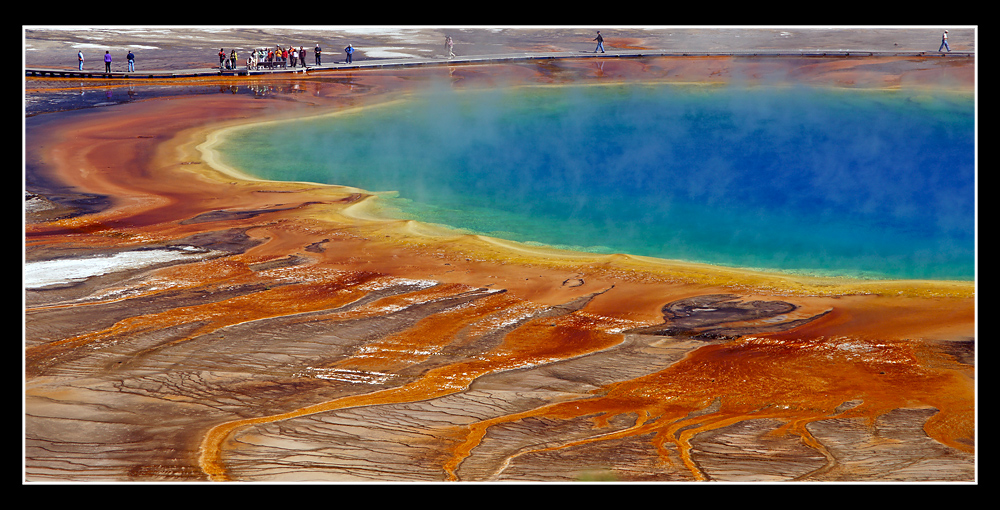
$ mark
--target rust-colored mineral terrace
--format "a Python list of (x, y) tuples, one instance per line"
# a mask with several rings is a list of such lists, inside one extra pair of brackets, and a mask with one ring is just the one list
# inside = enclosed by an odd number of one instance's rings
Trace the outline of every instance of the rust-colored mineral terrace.
[[(220, 88), (270, 87), (268, 97), (224, 93), (156, 98), (80, 113), (28, 130), (26, 148), (31, 168), (51, 186), (35, 198), (52, 206), (25, 214), (26, 272), (45, 261), (94, 263), (115, 255), (165, 258), (42, 287), (25, 285), (25, 478), (30, 481), (573, 481), (971, 481), (975, 480), (975, 298), (973, 282), (840, 280), (755, 272), (629, 256), (569, 253), (474, 236), (438, 232), (413, 222), (373, 219), (364, 213), (374, 198), (360, 190), (320, 184), (260, 181), (226, 171), (206, 151), (215, 135), (228, 126), (362, 108), (402, 97), (425, 84), (444, 81), (457, 88), (638, 80), (691, 83), (781, 84), (921, 90), (946, 86), (970, 94), (974, 78), (972, 61), (941, 58), (673, 58), (570, 60), (360, 71), (287, 77), (218, 79)], [(103, 205), (88, 207), (56, 196), (103, 197)]]

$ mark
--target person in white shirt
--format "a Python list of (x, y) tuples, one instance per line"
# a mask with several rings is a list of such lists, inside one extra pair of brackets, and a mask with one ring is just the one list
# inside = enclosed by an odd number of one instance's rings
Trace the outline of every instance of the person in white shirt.
[(940, 46), (938, 51), (940, 52), (942, 48), (947, 49), (948, 52), (951, 52), (950, 48), (948, 44), (948, 32), (949, 31), (945, 30), (942, 35), (942, 41), (941, 46)]

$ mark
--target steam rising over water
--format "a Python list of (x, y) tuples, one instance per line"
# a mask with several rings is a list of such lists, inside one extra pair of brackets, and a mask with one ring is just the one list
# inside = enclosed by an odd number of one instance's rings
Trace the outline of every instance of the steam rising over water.
[(514, 240), (602, 253), (618, 252), (723, 265), (820, 274), (884, 278), (974, 279), (975, 240), (975, 163), (973, 98), (953, 95), (915, 97), (901, 92), (654, 85), (620, 85), (505, 89), (473, 92), (431, 91), (402, 105), (236, 130), (219, 149), (226, 163), (263, 178), (348, 185), (372, 191), (398, 191), (390, 206), (400, 216)]

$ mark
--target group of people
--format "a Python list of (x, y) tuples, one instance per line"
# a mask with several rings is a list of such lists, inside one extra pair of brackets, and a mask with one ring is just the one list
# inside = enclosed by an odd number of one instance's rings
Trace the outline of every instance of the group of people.
[[(301, 46), (297, 49), (292, 46), (285, 48), (276, 45), (276, 47), (267, 49), (259, 48), (252, 50), (246, 61), (247, 69), (258, 69), (264, 67), (270, 68), (279, 67), (285, 68), (306, 67), (306, 52), (305, 48)], [(318, 44), (314, 49), (315, 63), (317, 66), (321, 64), (321, 49)], [(236, 61), (235, 57), (231, 57), (231, 68), (235, 69), (236, 65)], [(224, 54), (224, 50), (220, 50), (220, 55)], [(232, 54), (235, 55), (235, 49)]]
[[(135, 72), (135, 55), (130, 49), (126, 57), (127, 63), (127, 72)], [(109, 73), (113, 72), (111, 68), (113, 59), (109, 51), (106, 51), (103, 59), (105, 66), (105, 72)], [(78, 50), (78, 70), (83, 71), (85, 59), (82, 50)]]
[[(302, 46), (297, 49), (292, 46), (285, 48), (277, 45), (273, 48), (258, 48), (251, 50), (245, 62), (246, 67), (249, 71), (264, 68), (285, 68), (306, 67), (307, 50)], [(236, 69), (238, 64), (238, 53), (234, 48), (228, 55), (224, 49), (220, 48), (219, 53), (219, 69)], [(318, 43), (313, 50), (315, 66), (322, 66), (322, 48)], [(347, 63), (351, 63), (354, 50), (353, 45), (349, 44), (345, 49)]]

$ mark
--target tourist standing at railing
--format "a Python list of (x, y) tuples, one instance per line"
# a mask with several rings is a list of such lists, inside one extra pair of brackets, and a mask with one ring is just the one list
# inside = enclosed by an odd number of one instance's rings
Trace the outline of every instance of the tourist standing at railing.
[(106, 53), (104, 57), (105, 67), (106, 72), (110, 73), (111, 72), (111, 68), (112, 58), (109, 51), (106, 51)]
[(293, 47), (289, 47), (287, 50), (289, 57), (289, 64), (291, 68), (296, 67), (297, 61), (297, 52)]
[(130, 72), (134, 72), (134, 61), (135, 57), (132, 51), (130, 50), (127, 55), (128, 71)]
[(219, 57), (219, 65), (220, 69), (223, 69), (225, 65), (226, 55), (224, 48), (220, 48), (218, 55)]
[(352, 55), (354, 51), (354, 47), (350, 44), (345, 48), (346, 58), (346, 63), (352, 63)]
[[(321, 65), (321, 51), (322, 51), (320, 46), (317, 42), (317, 44), (314, 50), (315, 58), (315, 63), (316, 67)], [(305, 66), (305, 62), (303, 60), (303, 66)]]
[(78, 60), (79, 70), (82, 71), (84, 62), (84, 56), (81, 49), (78, 52)]
[(231, 68), (235, 70), (237, 66), (237, 61), (238, 57), (237, 52), (235, 49), (233, 49), (230, 56)]

